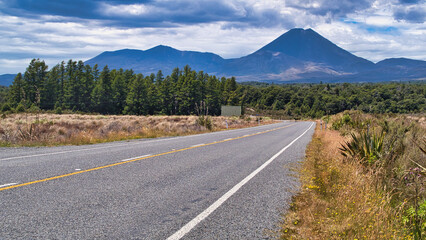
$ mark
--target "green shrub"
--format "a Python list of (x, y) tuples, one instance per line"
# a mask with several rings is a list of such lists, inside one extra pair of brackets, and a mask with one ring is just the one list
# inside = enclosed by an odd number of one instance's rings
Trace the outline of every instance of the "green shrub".
[(360, 161), (364, 165), (371, 165), (375, 163), (382, 157), (384, 142), (385, 132), (382, 131), (380, 134), (371, 134), (367, 131), (368, 132), (362, 132), (358, 137), (355, 133), (351, 133), (351, 141), (341, 145), (340, 151), (343, 156), (347, 157), (351, 157)]
[(19, 105), (15, 108), (15, 112), (17, 113), (20, 113), (25, 112), (25, 108), (23, 104), (19, 103), (21, 104), (17, 104)]
[(56, 109), (55, 107), (55, 113), (58, 114), (62, 114), (63, 112), (61, 107), (57, 107)]
[(40, 112), (41, 109), (36, 105), (34, 104), (32, 104), (30, 108), (29, 107), (28, 112), (32, 113), (36, 113)]
[(4, 112), (11, 111), (11, 105), (10, 107), (9, 103), (4, 103), (1, 109), (1, 112)]
[(209, 130), (212, 130), (213, 126), (212, 121), (210, 116), (208, 116), (200, 115), (197, 120), (197, 123), (201, 126), (205, 127)]

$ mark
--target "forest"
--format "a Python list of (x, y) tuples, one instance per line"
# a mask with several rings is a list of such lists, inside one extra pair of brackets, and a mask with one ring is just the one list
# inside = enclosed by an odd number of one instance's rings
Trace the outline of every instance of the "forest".
[(85, 65), (83, 61), (73, 61), (63, 62), (49, 69), (43, 60), (33, 59), (23, 74), (19, 73), (10, 87), (0, 87), (0, 110), (4, 112), (11, 111), (19, 112), (36, 109), (60, 112), (65, 111), (108, 114), (160, 115), (220, 115), (221, 105), (238, 105), (258, 111), (278, 112), (283, 115), (298, 118), (302, 117), (319, 118), (325, 115), (331, 115), (347, 110), (361, 110), (367, 113), (425, 113), (426, 86), (423, 81), (412, 83), (393, 82), (389, 83), (331, 84), (281, 84), (237, 83), (235, 77), (227, 78), (210, 75), (201, 71), (197, 72), (186, 65), (183, 69), (175, 68), (170, 75), (164, 76), (162, 71), (146, 76), (136, 73), (131, 70), (115, 69), (110, 70), (106, 65), (101, 71), (97, 65), (93, 66)]

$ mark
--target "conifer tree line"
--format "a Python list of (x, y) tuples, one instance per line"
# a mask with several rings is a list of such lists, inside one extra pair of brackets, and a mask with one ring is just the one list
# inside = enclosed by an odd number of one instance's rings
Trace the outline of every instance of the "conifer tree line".
[(67, 63), (63, 62), (55, 66), (49, 70), (45, 62), (38, 59), (33, 59), (27, 68), (24, 74), (18, 73), (9, 91), (9, 103), (13, 108), (20, 104), (26, 108), (37, 107), (43, 110), (51, 110), (58, 109), (85, 112), (93, 112), (105, 114), (129, 114), (144, 115), (151, 114), (184, 115), (199, 114), (202, 110), (203, 114), (220, 115), (221, 104), (239, 104), (240, 102), (235, 93), (237, 87), (236, 78), (224, 78), (219, 79), (215, 76), (211, 76), (201, 71), (197, 72), (186, 66), (182, 69), (175, 68), (170, 76), (164, 76), (161, 70), (156, 74), (146, 76), (135, 73), (131, 70), (116, 69), (110, 70), (106, 65), (101, 71), (96, 64), (92, 67), (80, 61), (69, 60)]
[(426, 85), (424, 80), (414, 83), (318, 84), (294, 84), (278, 85), (258, 83), (237, 84), (235, 77), (228, 78), (209, 75), (202, 71), (196, 72), (186, 65), (183, 69), (175, 68), (170, 75), (164, 76), (161, 71), (147, 76), (135, 73), (131, 70), (115, 69), (111, 70), (106, 66), (99, 70), (97, 65), (92, 67), (81, 62), (70, 60), (57, 65), (49, 70), (46, 64), (38, 59), (33, 59), (24, 73), (16, 76), (12, 85), (8, 90), (0, 89), (0, 104), (7, 102), (3, 107), (3, 111), (20, 106), (27, 108), (33, 107), (45, 110), (68, 110), (91, 113), (151, 115), (155, 114), (178, 115), (203, 114), (220, 115), (221, 105), (237, 105), (262, 110), (275, 111), (287, 116), (320, 118), (325, 115), (329, 115), (352, 109), (359, 110), (369, 113), (424, 113), (426, 105)]

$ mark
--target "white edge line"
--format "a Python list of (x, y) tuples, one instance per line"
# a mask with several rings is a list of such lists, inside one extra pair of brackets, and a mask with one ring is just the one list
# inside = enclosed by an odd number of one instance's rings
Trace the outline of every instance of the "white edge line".
[(277, 124), (273, 124), (258, 126), (246, 128), (236, 129), (224, 131), (219, 131), (210, 133), (200, 134), (189, 135), (187, 136), (173, 137), (161, 139), (152, 140), (144, 141), (140, 141), (132, 143), (117, 144), (112, 146), (97, 147), (91, 148), (80, 149), (64, 151), (47, 153), (37, 154), (31, 155), (19, 156), (4, 158), (0, 159), (0, 161), (3, 161), (17, 159), (44, 156), (62, 154), (67, 153), (84, 151), (95, 150), (114, 147), (119, 147), (124, 146), (141, 144), (172, 140), (184, 138), (188, 138), (192, 137), (201, 136), (207, 134), (214, 134), (225, 133), (234, 132), (252, 129), (254, 128), (258, 128), (272, 126), (276, 125), (281, 123), (275, 123)]
[(288, 148), (304, 135), (310, 130), (314, 123), (313, 122), (307, 130), (306, 130), (299, 136), (282, 149), (267, 161), (245, 178), (226, 193), (201, 213), (185, 225), (179, 230), (169, 237), (168, 236), (167, 240), (178, 240), (180, 239), (189, 232), (199, 223), (207, 217), (219, 207), (228, 199), (234, 194), (243, 186), (261, 171)]
[(152, 156), (152, 154), (146, 154), (146, 155), (135, 157), (122, 160), (120, 161), (123, 162), (128, 161), (136, 159), (145, 157)]
[(0, 188), (5, 187), (6, 187), (18, 184), (19, 183), (10, 183), (6, 184), (0, 185)]

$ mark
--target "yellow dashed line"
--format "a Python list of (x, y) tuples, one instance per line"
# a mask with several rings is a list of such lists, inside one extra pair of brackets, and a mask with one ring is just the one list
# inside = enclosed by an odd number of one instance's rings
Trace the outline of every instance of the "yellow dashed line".
[(83, 173), (91, 172), (97, 170), (103, 169), (128, 163), (156, 157), (184, 151), (196, 148), (212, 145), (225, 142), (231, 141), (248, 137), (262, 134), (270, 132), (289, 127), (296, 124), (292, 124), (286, 126), (260, 132), (239, 137), (232, 138), (210, 143), (189, 147), (171, 151), (153, 155), (137, 158), (126, 161), (119, 162), (112, 164), (107, 165), (88, 169), (74, 172), (66, 174), (42, 179), (24, 183), (1, 188), (0, 187), (0, 191), (21, 187), (34, 184), (53, 180), (66, 177), (75, 175)]

